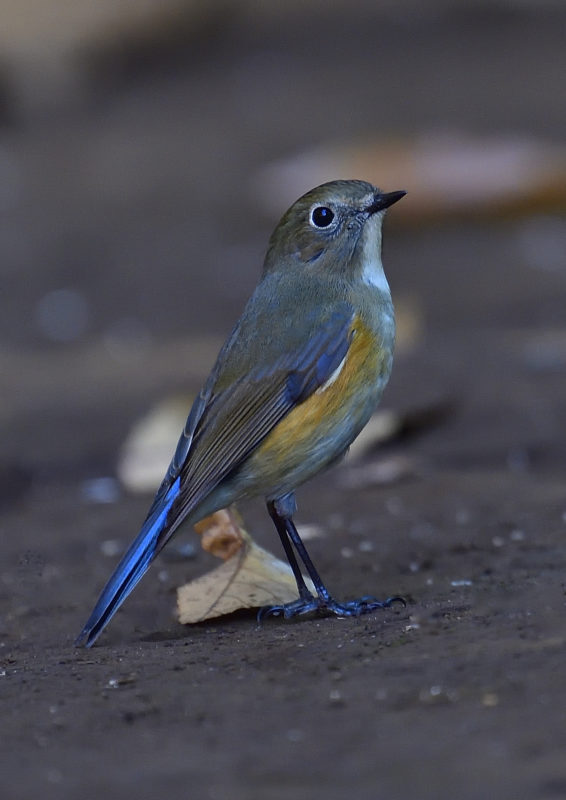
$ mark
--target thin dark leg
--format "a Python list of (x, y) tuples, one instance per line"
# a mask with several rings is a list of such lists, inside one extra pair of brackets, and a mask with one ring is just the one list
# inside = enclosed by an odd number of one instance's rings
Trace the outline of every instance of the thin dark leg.
[(295, 525), (291, 517), (285, 520), (286, 530), (300, 558), (303, 562), (306, 569), (314, 585), (318, 595), (321, 599), (326, 601), (330, 600), (330, 595), (318, 573), (310, 557), (306, 548), (299, 535)]
[[(388, 598), (382, 602), (369, 595), (347, 603), (338, 603), (333, 599), (322, 581), (294, 524), (292, 517), (296, 507), (293, 493), (274, 501), (269, 501), (267, 505), (269, 513), (275, 524), (297, 583), (300, 597), (296, 601), (283, 605), (264, 607), (258, 612), (258, 621), (269, 615), (282, 615), (287, 618), (316, 611), (323, 613), (331, 613), (337, 616), (357, 616), (381, 608), (390, 607), (395, 601), (405, 605), (403, 598), (397, 596)], [(316, 589), (317, 597), (313, 597), (305, 583), (291, 543), (304, 565)]]
[(268, 511), (274, 523), (280, 538), (297, 584), (300, 597), (304, 599), (312, 599), (312, 596), (305, 583), (298, 563), (288, 536), (286, 522), (277, 512), (274, 502), (270, 500), (267, 504)]

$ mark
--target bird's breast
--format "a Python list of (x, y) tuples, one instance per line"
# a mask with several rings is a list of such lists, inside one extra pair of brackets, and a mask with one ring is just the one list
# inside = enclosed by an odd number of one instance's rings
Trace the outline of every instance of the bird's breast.
[[(344, 452), (366, 423), (376, 406), (389, 376), (392, 358), (390, 344), (384, 344), (378, 335), (358, 317), (354, 317), (351, 329), (351, 343), (345, 358), (325, 382), (309, 397), (288, 413), (267, 436), (245, 466), (261, 476), (268, 486), (288, 489), (307, 479)], [(285, 475), (284, 485), (280, 484)]]

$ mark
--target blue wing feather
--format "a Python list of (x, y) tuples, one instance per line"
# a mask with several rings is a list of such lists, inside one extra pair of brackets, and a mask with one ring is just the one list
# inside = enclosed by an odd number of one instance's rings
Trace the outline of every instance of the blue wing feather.
[(92, 613), (75, 642), (78, 646), (83, 645), (90, 647), (118, 609), (122, 602), (138, 583), (158, 551), (159, 536), (166, 525), (168, 515), (180, 492), (180, 477), (178, 477), (165, 496), (158, 512), (147, 518), (140, 532), (123, 557), (103, 591)]

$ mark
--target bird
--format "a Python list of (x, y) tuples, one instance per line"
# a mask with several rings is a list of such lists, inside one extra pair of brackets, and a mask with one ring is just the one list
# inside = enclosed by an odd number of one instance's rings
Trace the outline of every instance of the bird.
[[(358, 616), (403, 599), (395, 596), (382, 601), (369, 595), (346, 603), (335, 600), (322, 581), (300, 537), (293, 519), (296, 510), (295, 489), (340, 459), (374, 412), (391, 373), (395, 334), (394, 308), (381, 257), (382, 223), (386, 210), (405, 195), (405, 191), (384, 192), (364, 180), (335, 180), (322, 184), (303, 195), (286, 211), (270, 237), (260, 279), (193, 404), (169, 466), (138, 535), (119, 562), (76, 641), (76, 645), (90, 648), (182, 523), (191, 524), (243, 498), (263, 496), (297, 584), (298, 598), (290, 603), (265, 607), (259, 611), (259, 619), (280, 615), (287, 619), (315, 612), (342, 617)], [(311, 578), (315, 594), (305, 585), (300, 561)]]

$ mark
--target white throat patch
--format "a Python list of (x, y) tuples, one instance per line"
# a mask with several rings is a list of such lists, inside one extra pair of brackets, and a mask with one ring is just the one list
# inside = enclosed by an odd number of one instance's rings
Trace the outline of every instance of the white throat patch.
[(381, 257), (381, 230), (383, 214), (379, 212), (368, 219), (364, 227), (363, 236), (362, 265), (362, 280), (368, 285), (372, 286), (389, 295), (390, 295), (390, 289), (383, 269)]

